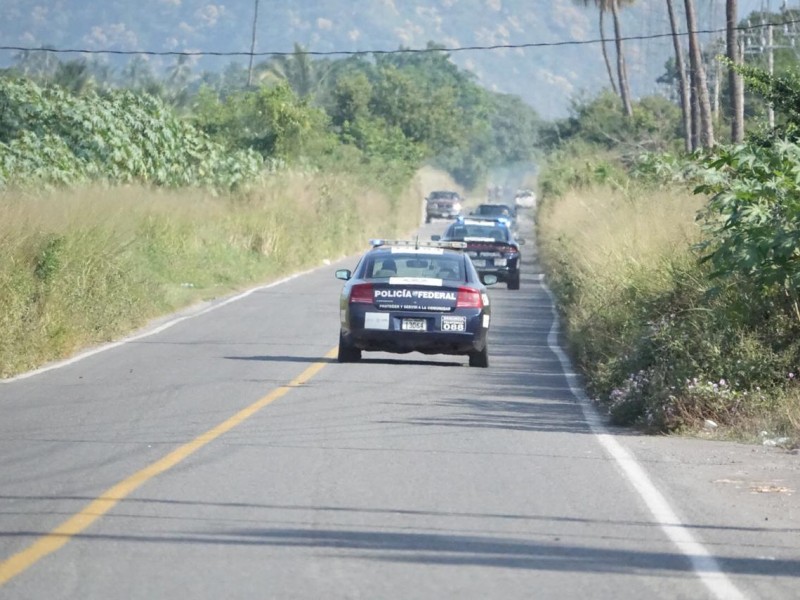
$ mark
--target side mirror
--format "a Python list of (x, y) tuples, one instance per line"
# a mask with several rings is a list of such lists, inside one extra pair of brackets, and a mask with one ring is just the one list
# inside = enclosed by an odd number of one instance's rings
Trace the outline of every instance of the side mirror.
[(441, 236), (439, 235), (432, 235), (431, 238), (432, 241), (439, 241), (441, 240)]
[(341, 269), (336, 271), (335, 272), (335, 277), (338, 279), (346, 281), (350, 279), (352, 276), (352, 272), (348, 269)]
[(495, 284), (499, 281), (497, 275), (491, 274), (481, 274), (481, 279), (484, 285), (490, 286)]

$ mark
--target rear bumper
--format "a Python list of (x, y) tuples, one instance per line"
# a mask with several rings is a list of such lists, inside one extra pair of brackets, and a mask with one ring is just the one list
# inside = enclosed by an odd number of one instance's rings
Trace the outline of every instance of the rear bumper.
[(476, 271), (481, 275), (489, 274), (496, 275), (499, 281), (506, 282), (519, 276), (519, 264), (516, 260), (514, 264), (501, 267), (488, 266), (484, 267), (476, 267)]
[[(441, 331), (441, 314), (422, 314), (414, 312), (390, 312), (388, 329), (370, 329), (364, 327), (364, 311), (358, 310), (351, 314), (348, 322), (342, 324), (342, 333), (346, 341), (359, 349), (366, 351), (379, 351), (397, 353), (420, 352), (426, 354), (440, 354), (463, 355), (482, 350), (486, 344), (489, 320), (489, 314), (472, 310), (470, 315), (456, 313), (444, 313), (444, 316), (466, 316), (465, 331)], [(401, 331), (402, 318), (426, 319), (427, 331)]]
[(435, 210), (426, 210), (426, 216), (430, 218), (456, 218), (462, 215), (461, 211)]

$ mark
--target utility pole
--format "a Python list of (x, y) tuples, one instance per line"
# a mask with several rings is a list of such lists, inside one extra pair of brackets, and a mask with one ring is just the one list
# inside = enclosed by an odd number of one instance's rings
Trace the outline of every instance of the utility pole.
[(731, 110), (731, 142), (740, 143), (744, 138), (744, 123), (743, 82), (741, 76), (734, 67), (741, 64), (742, 58), (739, 47), (737, 27), (737, 0), (726, 0), (726, 42), (727, 58), (733, 66), (728, 68)]
[(254, 16), (253, 21), (251, 43), (249, 61), (247, 85), (248, 89), (252, 85), (253, 65), (255, 51), (258, 14), (259, 0), (254, 0)]
[[(760, 22), (762, 26), (760, 35), (755, 39), (755, 35), (744, 34), (739, 37), (741, 46), (742, 63), (745, 54), (766, 55), (766, 63), (767, 71), (770, 77), (774, 76), (775, 67), (774, 54), (776, 49), (784, 49), (793, 51), (796, 56), (800, 57), (796, 43), (798, 35), (793, 22), (789, 21), (783, 24), (781, 39), (776, 43), (773, 23), (771, 21), (774, 16), (767, 1), (762, 4)], [(768, 103), (766, 108), (769, 127), (775, 128), (775, 113), (773, 103)], [(784, 0), (780, 9), (781, 15), (785, 16), (788, 9), (787, 2)]]
[[(773, 25), (768, 23), (767, 30), (767, 45), (768, 53), (767, 57), (768, 71), (771, 80), (774, 74), (774, 55), (773, 32)], [(775, 117), (773, 104), (770, 102), (768, 105), (768, 123), (771, 131), (775, 126)]]

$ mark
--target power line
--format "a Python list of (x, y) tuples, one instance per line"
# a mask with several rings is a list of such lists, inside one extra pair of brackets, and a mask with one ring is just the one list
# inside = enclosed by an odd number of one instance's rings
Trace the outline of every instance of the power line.
[[(0, 46), (0, 51), (41, 52), (60, 54), (86, 54), (169, 56), (203, 57), (207, 56), (224, 57), (263, 57), (294, 56), (299, 54), (311, 56), (355, 56), (368, 55), (419, 54), (438, 52), (454, 53), (459, 52), (576, 46), (598, 45), (604, 43), (601, 38), (585, 40), (568, 40), (553, 42), (538, 42), (514, 44), (479, 45), (454, 47), (405, 48), (390, 50), (366, 50), (346, 51), (342, 50), (326, 51), (264, 51), (260, 52), (248, 51), (167, 51), (91, 49), (12, 46)], [(772, 23), (761, 23), (737, 27), (736, 29), (743, 32), (775, 26), (782, 26), (800, 23), (800, 18)], [(669, 33), (620, 37), (621, 41), (639, 41), (672, 38), (673, 34)], [(726, 32), (725, 28), (696, 30), (694, 34), (721, 34)], [(678, 32), (677, 36), (686, 37), (691, 32)]]

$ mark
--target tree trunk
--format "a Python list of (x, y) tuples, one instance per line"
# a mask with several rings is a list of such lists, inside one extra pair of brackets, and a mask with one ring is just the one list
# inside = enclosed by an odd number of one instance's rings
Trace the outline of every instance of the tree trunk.
[[(734, 68), (729, 68), (729, 88), (731, 111), (731, 142), (736, 143), (742, 142), (744, 137), (744, 109), (740, 89), (743, 85), (741, 76)], [(726, 34), (727, 58), (735, 65), (740, 64), (740, 57), (738, 41), (738, 33), (736, 29), (737, 19), (737, 0), (726, 0)]]
[(601, 8), (599, 11), (599, 26), (601, 38), (601, 44), (603, 57), (612, 89), (615, 95), (619, 94), (613, 73), (607, 49), (607, 41), (604, 29), (605, 28), (604, 19), (605, 11)]
[(689, 38), (689, 50), (692, 78), (693, 101), (697, 103), (697, 110), (700, 121), (700, 145), (704, 147), (711, 147), (715, 145), (712, 116), (706, 77), (697, 32), (695, 7), (694, 0), (685, 0), (686, 15)]
[(692, 142), (692, 124), (689, 91), (689, 86), (683, 56), (683, 52), (681, 46), (677, 28), (677, 22), (674, 9), (673, 0), (667, 0), (667, 7), (669, 15), (676, 61), (676, 67), (678, 74), (678, 81), (682, 115), (683, 119), (684, 145), (686, 151), (691, 153), (694, 149)]
[(627, 70), (624, 57), (622, 38), (618, 10), (618, 0), (611, 0), (610, 4), (614, 23), (617, 57), (617, 66), (619, 82), (619, 90), (625, 116), (630, 117), (634, 116), (630, 97), (630, 90), (627, 77)]
[[(701, 128), (701, 120), (700, 116), (699, 103), (696, 94), (696, 92), (693, 83), (689, 94), (690, 98), (691, 122), (692, 127), (691, 138), (691, 144), (694, 151), (701, 147), (701, 141), (702, 137)], [(692, 82), (695, 80), (692, 74), (691, 78)]]

